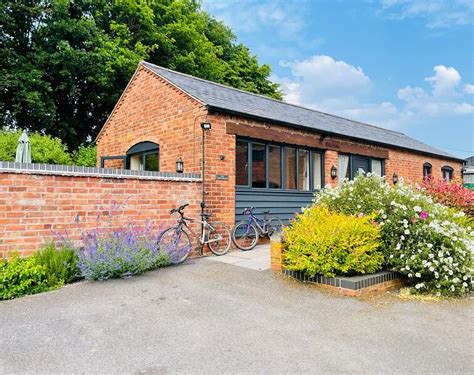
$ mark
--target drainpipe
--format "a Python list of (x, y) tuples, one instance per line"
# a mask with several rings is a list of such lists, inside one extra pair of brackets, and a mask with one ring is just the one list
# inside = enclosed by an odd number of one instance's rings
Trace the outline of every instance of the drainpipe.
[[(202, 124), (201, 122), (202, 136), (202, 199), (200, 204), (201, 208), (201, 215), (204, 214), (205, 206), (205, 136), (206, 132), (210, 131), (211, 129), (211, 123), (207, 122), (203, 122)], [(205, 225), (201, 224), (201, 239), (204, 231), (204, 226)], [(201, 253), (203, 251), (202, 247), (201, 249)], [(202, 220), (202, 215), (201, 218)]]

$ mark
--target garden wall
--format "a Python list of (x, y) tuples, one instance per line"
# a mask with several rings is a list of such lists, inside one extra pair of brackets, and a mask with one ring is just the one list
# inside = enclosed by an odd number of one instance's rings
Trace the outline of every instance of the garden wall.
[(169, 210), (183, 203), (189, 203), (188, 216), (195, 217), (199, 214), (200, 190), (200, 175), (192, 173), (184, 174), (107, 169), (38, 164), (24, 164), (8, 162), (0, 162), (0, 257), (10, 257), (16, 250), (22, 255), (27, 255), (36, 251), (47, 241), (56, 237), (55, 233), (68, 234), (73, 239), (78, 239), (83, 230), (110, 225), (116, 226), (133, 222), (143, 226), (147, 220), (152, 221), (163, 227), (174, 223), (175, 219), (170, 217)]

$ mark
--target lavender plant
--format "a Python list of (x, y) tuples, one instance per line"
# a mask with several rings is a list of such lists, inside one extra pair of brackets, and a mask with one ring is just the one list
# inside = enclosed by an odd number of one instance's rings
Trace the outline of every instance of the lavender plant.
[(156, 244), (157, 236), (153, 234), (153, 226), (147, 223), (143, 229), (132, 224), (123, 227), (102, 232), (98, 229), (82, 233), (82, 247), (79, 252), (79, 259), (78, 264), (84, 278), (90, 280), (103, 280), (111, 278), (124, 277), (139, 274), (152, 269), (168, 265), (170, 261), (168, 254), (159, 251)]

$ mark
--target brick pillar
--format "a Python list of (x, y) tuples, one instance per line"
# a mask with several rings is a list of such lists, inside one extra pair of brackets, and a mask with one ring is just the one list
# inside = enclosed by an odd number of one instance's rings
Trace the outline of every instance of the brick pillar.
[(282, 271), (283, 267), (283, 245), (280, 237), (276, 238), (272, 238), (270, 241), (270, 245), (271, 265), (271, 269), (275, 271)]

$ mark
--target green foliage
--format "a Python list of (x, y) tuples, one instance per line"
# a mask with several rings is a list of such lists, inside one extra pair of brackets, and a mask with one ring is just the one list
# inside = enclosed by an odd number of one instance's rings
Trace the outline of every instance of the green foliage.
[(136, 68), (139, 61), (146, 60), (179, 71), (239, 88), (281, 99), (278, 86), (269, 80), (270, 70), (269, 65), (261, 65), (245, 46), (236, 43), (236, 37), (229, 28), (202, 10), (199, 2), (194, 0), (116, 1), (27, 0), (23, 1), (6, 0), (0, 3), (0, 113), (0, 120), (3, 124), (45, 132), (61, 139), (73, 150), (85, 142), (88, 136), (95, 137)]
[[(31, 133), (29, 136), (31, 147), (32, 162), (37, 163), (60, 164), (68, 165), (72, 163), (72, 160), (67, 151), (67, 147), (63, 144), (60, 139), (37, 133)], [(21, 135), (21, 131), (16, 131), (4, 130), (0, 132), (0, 160), (5, 161), (14, 161), (19, 138)]]
[(24, 295), (39, 293), (51, 289), (51, 285), (47, 284), (47, 270), (45, 266), (37, 264), (33, 258), (22, 258), (18, 256), (14, 256), (9, 262), (3, 260), (0, 264), (0, 299), (10, 299)]
[(369, 216), (360, 217), (348, 216), (337, 213), (331, 213), (327, 208), (313, 206), (297, 216), (290, 226), (286, 227), (284, 231), (286, 248), (284, 261), (287, 269), (303, 271), (310, 276), (318, 274), (326, 276), (362, 274), (375, 272), (381, 268), (384, 257), (379, 250), (381, 246), (379, 226), (372, 223), (373, 218)]
[(96, 147), (91, 145), (81, 145), (78, 149), (73, 152), (72, 155), (73, 164), (79, 166), (92, 167), (96, 167), (97, 152)]
[(328, 207), (331, 211), (350, 215), (375, 214), (376, 220), (381, 226), (382, 242), (387, 265), (406, 275), (410, 285), (417, 294), (426, 292), (449, 296), (459, 296), (468, 294), (472, 289), (472, 271), (474, 247), (474, 221), (461, 211), (444, 206), (436, 202), (425, 193), (400, 182), (391, 188), (384, 179), (368, 173), (367, 177), (358, 177), (353, 181), (348, 181), (336, 188), (329, 187), (315, 195), (315, 205)]
[(52, 242), (47, 244), (44, 248), (33, 255), (34, 261), (39, 265), (45, 267), (46, 271), (47, 282), (50, 286), (61, 285), (64, 283), (70, 283), (76, 281), (80, 276), (80, 271), (78, 265), (78, 259), (76, 251), (71, 247), (67, 247), (66, 245), (62, 244), (58, 250)]

